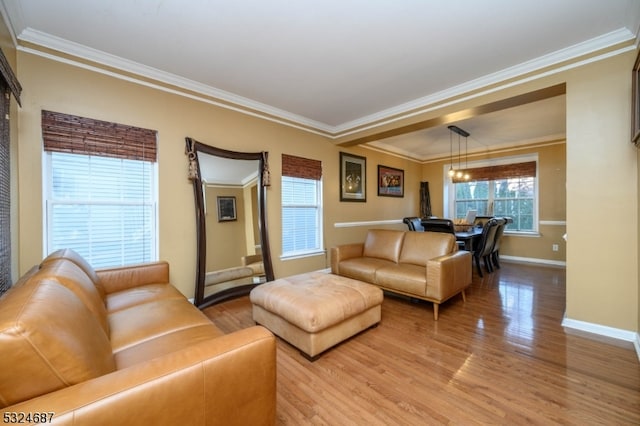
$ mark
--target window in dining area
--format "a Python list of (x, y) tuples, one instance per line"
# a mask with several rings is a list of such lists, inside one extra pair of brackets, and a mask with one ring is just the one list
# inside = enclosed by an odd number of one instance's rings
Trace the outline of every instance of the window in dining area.
[(450, 205), (454, 218), (464, 218), (469, 210), (476, 210), (478, 215), (502, 217), (506, 216), (512, 218), (513, 222), (507, 225), (506, 230), (512, 232), (537, 232), (537, 219), (538, 193), (536, 173), (537, 167), (537, 158), (531, 157), (523, 160), (485, 166), (481, 164), (467, 169), (471, 177), (468, 181), (454, 179), (449, 183)]

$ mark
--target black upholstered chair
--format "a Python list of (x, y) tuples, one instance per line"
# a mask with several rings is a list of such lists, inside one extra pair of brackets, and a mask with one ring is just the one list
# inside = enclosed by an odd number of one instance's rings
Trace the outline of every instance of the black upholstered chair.
[(484, 226), (490, 219), (494, 218), (494, 216), (478, 215), (477, 215), (474, 221), (473, 225), (479, 227)]
[(449, 219), (433, 219), (422, 219), (422, 225), (425, 231), (430, 232), (438, 232), (455, 234), (455, 229), (453, 221)]
[(499, 253), (501, 241), (504, 233), (505, 228), (508, 222), (507, 218), (495, 218), (498, 223), (497, 228), (495, 234), (493, 247), (490, 256), (490, 260), (493, 266), (500, 269), (499, 258)]
[(485, 265), (487, 272), (491, 273), (493, 270), (490, 257), (493, 249), (498, 223), (496, 219), (490, 219), (484, 224), (482, 233), (479, 244), (474, 248), (473, 255), (479, 276), (483, 277), (480, 261), (482, 259)]
[(421, 232), (425, 231), (422, 225), (421, 220), (419, 217), (407, 217), (403, 218), (403, 223), (407, 224), (408, 228), (411, 231), (415, 231)]
[[(455, 235), (455, 229), (454, 222), (449, 219), (429, 218), (427, 219), (422, 219), (422, 225), (425, 231), (429, 232), (433, 232), (450, 233)], [(458, 249), (465, 249), (465, 244), (461, 241), (457, 241)]]

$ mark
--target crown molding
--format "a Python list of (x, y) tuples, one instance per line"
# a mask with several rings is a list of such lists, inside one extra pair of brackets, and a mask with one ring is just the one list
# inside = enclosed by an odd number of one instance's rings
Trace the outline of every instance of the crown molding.
[[(635, 42), (637, 36), (624, 27), (617, 30), (541, 57), (520, 64), (464, 83), (436, 93), (387, 109), (378, 112), (334, 127), (332, 132), (344, 136), (357, 132), (404, 119), (427, 112), (434, 108), (428, 107), (465, 94), (470, 93), (549, 68), (558, 67), (557, 72), (571, 68), (565, 62), (576, 61), (574, 66), (579, 66), (585, 63), (581, 58), (603, 52), (592, 60), (603, 59), (612, 55), (605, 51), (620, 44)], [(627, 52), (632, 47), (624, 47), (613, 52), (617, 54)], [(544, 75), (548, 75), (554, 72), (548, 72)]]
[(143, 77), (220, 100), (249, 110), (261, 112), (266, 115), (275, 117), (328, 134), (333, 133), (333, 127), (323, 123), (244, 97), (151, 67), (73, 42), (27, 27), (18, 37), (19, 42), (28, 43), (105, 66)]
[[(94, 70), (100, 69), (65, 58), (59, 58), (54, 54), (42, 52), (35, 48), (20, 47), (20, 43), (26, 43), (87, 61), (161, 83), (152, 86), (179, 94), (177, 90), (162, 88), (166, 85), (200, 95), (181, 93), (189, 97), (296, 128), (332, 139), (346, 136), (425, 113), (445, 105), (454, 104), (496, 90), (619, 54), (635, 48), (636, 34), (623, 28), (535, 59), (436, 93), (335, 126), (320, 122), (207, 85), (131, 61), (26, 27), (17, 38), (18, 49)], [(20, 28), (20, 22), (10, 22), (11, 33)], [(8, 16), (19, 16), (2, 9), (6, 21)], [(2, 0), (1, 5), (6, 9), (6, 4)], [(126, 77), (132, 82), (136, 78)], [(463, 96), (473, 92), (477, 94)], [(116, 73), (106, 72), (112, 76)], [(459, 98), (455, 101), (446, 101)]]

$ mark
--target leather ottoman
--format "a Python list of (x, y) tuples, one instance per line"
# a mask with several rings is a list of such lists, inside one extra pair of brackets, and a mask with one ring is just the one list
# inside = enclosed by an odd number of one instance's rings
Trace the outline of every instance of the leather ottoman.
[(279, 279), (260, 285), (253, 289), (250, 294), (253, 312), (253, 320), (296, 347), (308, 358), (313, 361), (324, 351), (354, 335), (379, 323), (381, 318), (381, 304), (383, 300), (383, 291), (376, 286), (352, 279), (324, 272), (312, 272)]

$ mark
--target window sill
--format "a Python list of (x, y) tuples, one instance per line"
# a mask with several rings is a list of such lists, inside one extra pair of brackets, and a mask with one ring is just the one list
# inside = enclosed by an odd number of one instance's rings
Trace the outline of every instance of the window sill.
[(326, 254), (326, 250), (321, 249), (319, 250), (310, 251), (304, 252), (300, 252), (284, 254), (280, 256), (280, 260), (284, 261), (291, 260), (299, 259), (309, 257), (317, 256)]
[(536, 238), (541, 237), (541, 234), (537, 231), (512, 231), (504, 230), (504, 235), (520, 237), (532, 237)]

